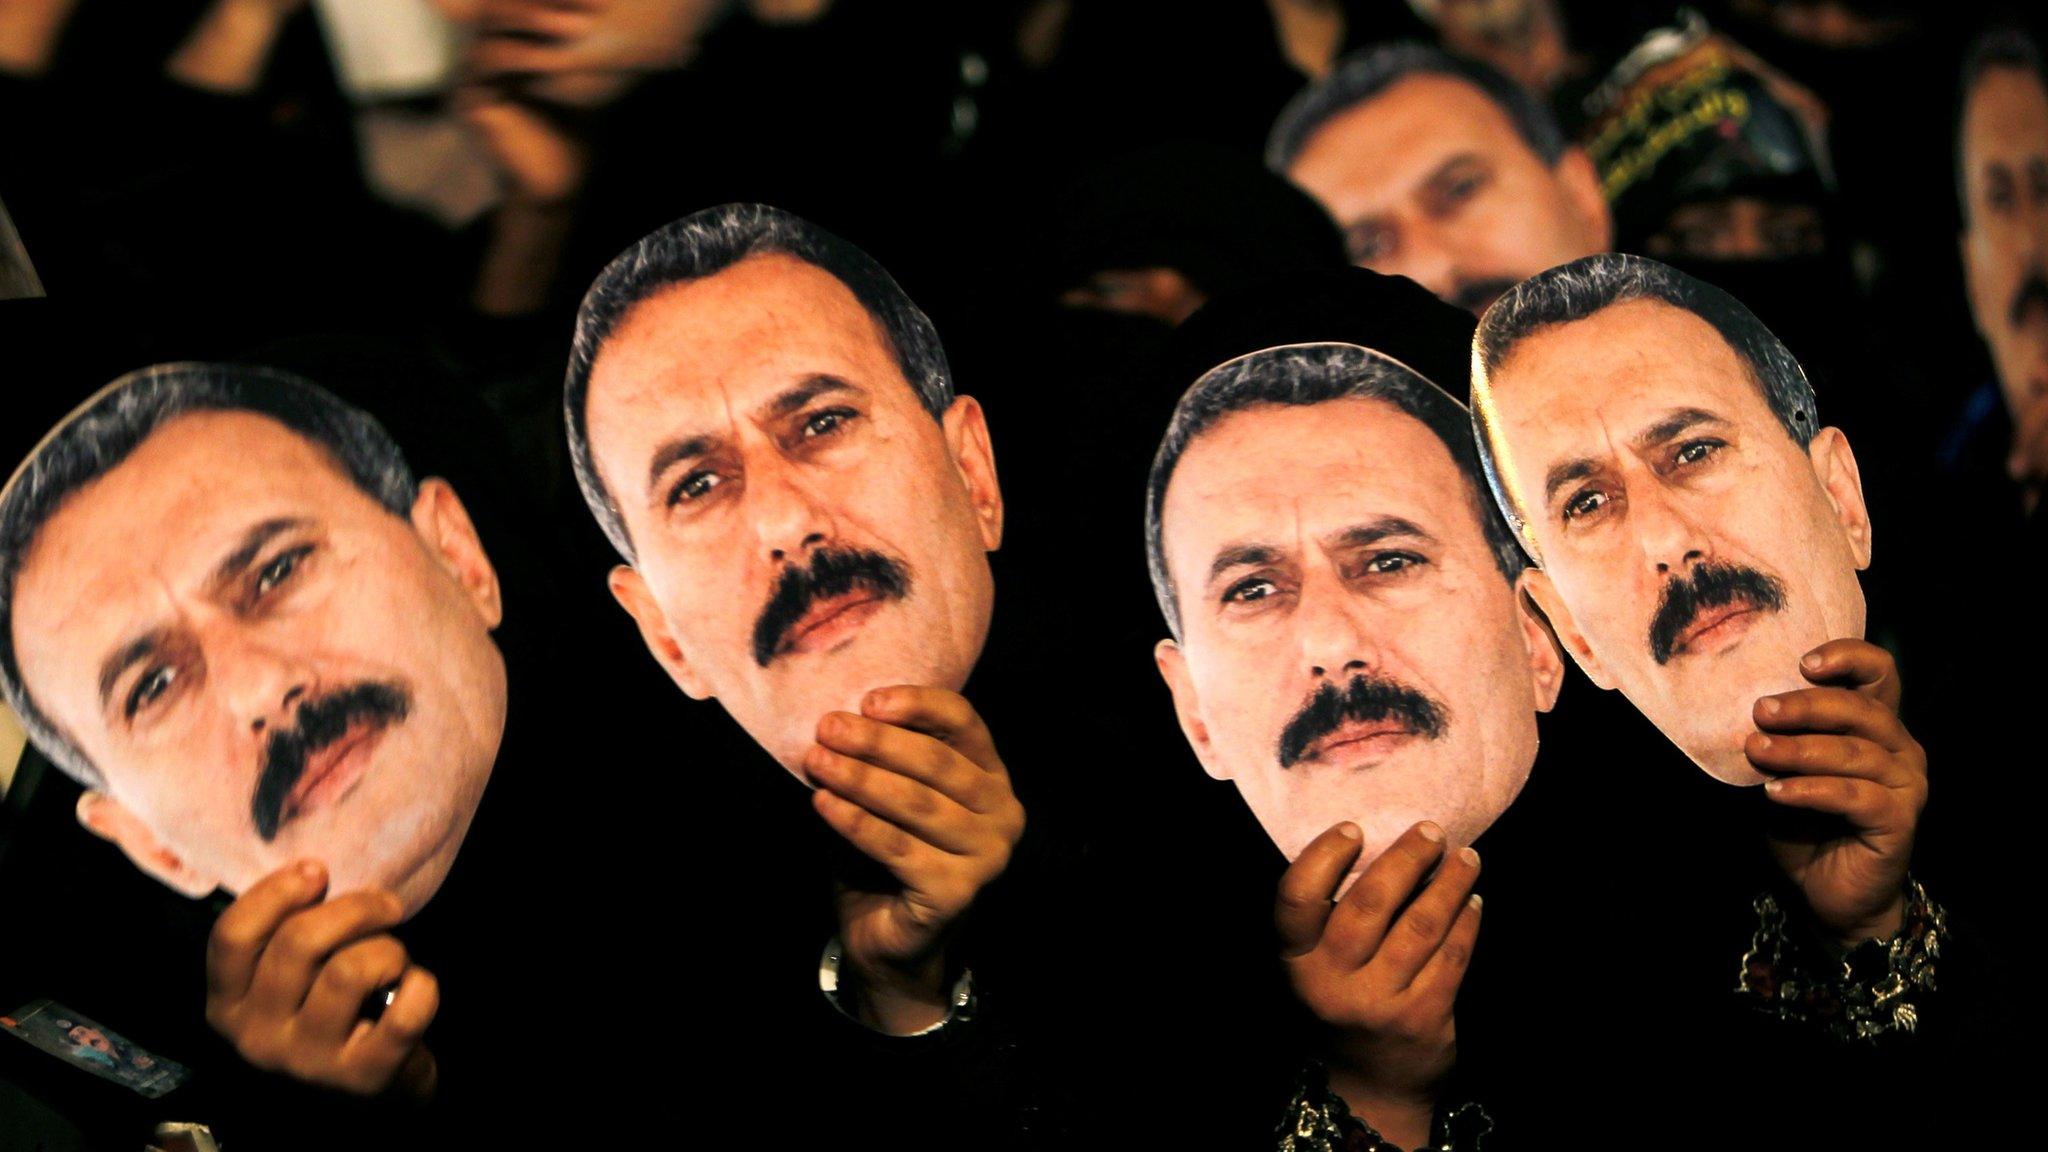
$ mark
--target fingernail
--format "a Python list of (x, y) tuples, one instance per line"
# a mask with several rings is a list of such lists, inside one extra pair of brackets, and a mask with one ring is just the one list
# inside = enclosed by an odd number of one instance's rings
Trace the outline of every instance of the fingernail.
[(1786, 783), (1781, 779), (1774, 778), (1766, 781), (1764, 785), (1766, 792), (1774, 795), (1780, 793), (1783, 789)]
[(1362, 841), (1362, 831), (1356, 824), (1348, 821), (1336, 825), (1336, 831), (1342, 838), (1353, 841)]
[(318, 862), (310, 860), (302, 860), (297, 865), (297, 871), (308, 884), (317, 884), (321, 882), (324, 870)]
[(1758, 707), (1761, 714), (1767, 717), (1777, 716), (1781, 709), (1780, 701), (1771, 697), (1760, 699)]
[(1468, 865), (1476, 866), (1479, 861), (1479, 855), (1475, 849), (1468, 845), (1460, 850), (1459, 856), (1462, 861)]
[(1803, 657), (1801, 661), (1802, 667), (1809, 671), (1819, 671), (1823, 665), (1824, 659), (1817, 653), (1809, 653)]
[(1771, 745), (1771, 737), (1759, 734), (1755, 739), (1754, 747), (1760, 752), (1767, 750)]
[(1468, 902), (1471, 908), (1478, 910), (1483, 906), (1483, 899), (1481, 895), (1475, 892), (1469, 898)]
[(805, 767), (812, 775), (829, 774), (837, 768), (837, 764), (833, 757), (822, 747), (814, 746), (806, 755)]
[(888, 699), (888, 693), (886, 689), (877, 689), (865, 694), (862, 703), (862, 712), (869, 712), (883, 707)]
[(844, 734), (845, 724), (839, 713), (828, 713), (819, 721), (819, 733), (821, 737), (836, 737)]
[(1427, 840), (1433, 843), (1440, 843), (1446, 838), (1443, 830), (1433, 822), (1424, 821), (1417, 827), (1421, 835)]

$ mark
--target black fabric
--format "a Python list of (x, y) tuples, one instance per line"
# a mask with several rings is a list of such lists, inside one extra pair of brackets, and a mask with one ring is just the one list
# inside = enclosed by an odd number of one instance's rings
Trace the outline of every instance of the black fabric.
[(1477, 321), (1469, 313), (1443, 302), (1411, 280), (1357, 267), (1279, 277), (1211, 302), (1183, 324), (1162, 361), (1161, 379), (1180, 382), (1183, 391), (1209, 369), (1242, 355), (1283, 344), (1334, 341), (1360, 345), (1394, 357), (1464, 403), (1469, 393), (1469, 349)]

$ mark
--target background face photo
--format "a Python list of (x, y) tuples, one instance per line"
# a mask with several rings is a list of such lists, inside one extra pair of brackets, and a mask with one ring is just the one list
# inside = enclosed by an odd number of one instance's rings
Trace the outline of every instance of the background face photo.
[[(10, 487), (8, 499), (11, 649), (20, 666), (14, 699), (32, 706), (38, 746), (89, 785), (77, 815), (88, 830), (117, 844), (140, 868), (189, 896), (242, 888), (302, 856), (324, 862), (334, 891), (386, 886), (417, 910), (445, 877), (492, 769), (505, 719), (505, 668), (488, 634), (499, 618), (495, 577), (458, 498), (441, 480), (413, 484), (394, 446), (380, 465), (394, 468), (377, 495), (365, 490), (366, 453), (346, 462), (333, 445), (256, 408), (352, 419), (364, 445), (384, 435), (369, 419), (301, 380), (226, 366), (175, 365), (141, 371), (113, 385), (53, 432)], [(69, 490), (39, 508), (33, 492), (70, 476)], [(74, 468), (91, 451), (100, 455), (84, 474)]]

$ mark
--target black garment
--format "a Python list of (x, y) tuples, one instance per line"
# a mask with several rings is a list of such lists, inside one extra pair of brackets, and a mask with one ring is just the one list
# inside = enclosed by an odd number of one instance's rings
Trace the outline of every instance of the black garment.
[(1029, 293), (1048, 299), (1101, 271), (1170, 268), (1181, 272), (1194, 288), (1211, 297), (1287, 272), (1342, 268), (1348, 263), (1340, 233), (1323, 208), (1305, 193), (1250, 158), (1210, 145), (1181, 142), (1146, 149), (1088, 171), (1059, 193), (1040, 222), (1034, 240), (1008, 256), (1018, 264)]

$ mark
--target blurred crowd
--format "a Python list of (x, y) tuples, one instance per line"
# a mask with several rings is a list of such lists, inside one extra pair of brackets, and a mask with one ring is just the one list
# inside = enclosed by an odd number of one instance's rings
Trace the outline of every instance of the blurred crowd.
[[(2040, 766), (2027, 724), (2048, 626), (2037, 591), (2048, 458), (2048, 73), (2039, 11), (1964, 0), (1935, 9), (1898, 0), (1405, 0), (1014, 0), (968, 5), (896, 0), (0, 0), (0, 298), (9, 464), (97, 385), (145, 363), (242, 360), (295, 370), (377, 413), (421, 467), (460, 486), (512, 589), (507, 646), (553, 672), (524, 702), (631, 747), (684, 747), (692, 774), (756, 750), (719, 718), (687, 716), (599, 585), (614, 557), (582, 506), (564, 437), (562, 396), (578, 302), (611, 257), (657, 226), (715, 204), (765, 202), (809, 219), (870, 253), (934, 321), (959, 389), (985, 406), (1012, 517), (997, 582), (1042, 633), (1010, 640), (1016, 675), (976, 681), (1052, 873), (1120, 878), (1087, 912), (1020, 882), (1010, 964), (1037, 965), (1045, 925), (1091, 925), (1085, 969), (1117, 986), (1072, 995), (1098, 1008), (1086, 1091), (1062, 1088), (1024, 1038), (956, 1057), (988, 1073), (972, 1091), (1029, 1094), (1016, 1146), (1142, 1146), (1179, 1132), (1196, 1096), (1274, 1121), (1292, 1064), (1161, 1073), (1159, 1046), (1283, 1049), (1248, 991), (1203, 983), (1263, 968), (1278, 859), (1236, 802), (1190, 762), (1149, 657), (1162, 630), (1139, 548), (1144, 480), (1176, 400), (1227, 343), (1202, 312), (1281, 280), (1332, 289), (1268, 302), (1350, 333), (1341, 270), (1352, 264), (1405, 278), (1473, 314), (1534, 273), (1599, 251), (1644, 254), (1728, 291), (1772, 329), (1805, 366), (1823, 417), (1854, 441), (1877, 532), (1868, 636), (1899, 660), (1913, 732), (1932, 752), (1921, 871), (1956, 914), (1993, 925), (1984, 972), (2002, 972), (2038, 868), (2026, 848)], [(1632, 997), (1700, 967), (1722, 992), (1734, 957), (1662, 962), (1697, 930), (1628, 929), (1635, 908), (1696, 896), (1714, 860), (1647, 864), (1646, 841), (1689, 854), (1730, 811), (1628, 773), (1662, 737), (1577, 680), (1544, 730), (1545, 747), (1583, 750), (1580, 779), (1539, 809), (1604, 813), (1564, 833), (1526, 824), (1512, 834), (1588, 886), (1544, 903), (1523, 927), (1559, 952), (1461, 1016), (1504, 1068), (1566, 1052), (1579, 1074), (1528, 1086), (1525, 1118), (1578, 1114), (1585, 1127), (1501, 1143), (1637, 1143), (1607, 1129), (1627, 1030), (1572, 1045), (1575, 1012), (1683, 1034), (1690, 1025)], [(750, 951), (723, 939), (756, 866), (719, 828), (777, 828), (783, 794), (599, 756), (567, 738), (529, 756), (539, 783), (502, 801), (559, 814), (566, 851), (615, 854), (619, 869), (587, 900), (540, 863), (515, 873), (569, 937), (546, 956), (611, 948), (643, 987), (663, 987), (667, 952), (703, 952), (744, 968)], [(8, 797), (0, 876), (20, 935), (62, 938), (103, 915), (143, 926), (76, 951), (1, 944), (0, 962), (83, 989), (117, 985), (151, 941), (185, 953), (123, 995), (129, 1034), (149, 1033), (161, 987), (200, 987), (204, 940), (71, 822), (77, 789), (53, 773)], [(720, 1047), (620, 990), (538, 976), (526, 1005), (556, 1043), (638, 1065), (635, 1093), (691, 1092), (679, 1053), (717, 1061)], [(1797, 1131), (1826, 1143), (1839, 1112), (1906, 1095), (1927, 1134), (1986, 1104), (1860, 1061), (1817, 1087)], [(1780, 1051), (1770, 1073), (1718, 1064), (1748, 1033), (1671, 1060), (1672, 1077), (1725, 1077), (1728, 1092), (1792, 1093), (1805, 1050)], [(820, 1069), (795, 1050), (769, 1072), (794, 1109)], [(1074, 698), (1110, 700), (1108, 723), (1055, 732)], [(779, 878), (843, 865), (828, 845), (777, 864)], [(1465, 364), (1416, 365), (1464, 400)], [(515, 1068), (498, 1069), (493, 1090), (528, 1092)], [(853, 1074), (816, 1107), (860, 1099)], [(647, 673), (591, 684), (593, 665)], [(1607, 983), (1616, 965), (1661, 973)], [(537, 910), (505, 897), (507, 923)], [(975, 974), (999, 989), (1002, 959)]]

